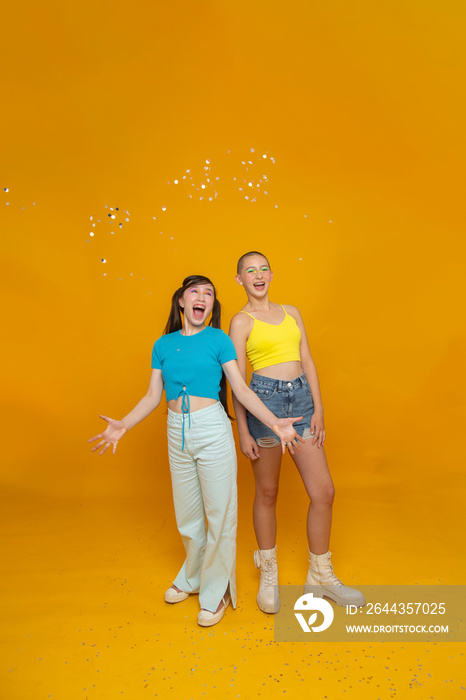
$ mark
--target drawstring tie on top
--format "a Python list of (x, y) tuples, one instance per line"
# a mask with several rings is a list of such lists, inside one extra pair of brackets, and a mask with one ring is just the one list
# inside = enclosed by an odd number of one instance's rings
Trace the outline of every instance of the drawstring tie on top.
[(182, 451), (184, 450), (185, 438), (185, 422), (186, 414), (188, 417), (188, 427), (190, 427), (190, 405), (189, 394), (187, 393), (186, 386), (183, 386), (182, 390), (179, 393), (178, 397), (182, 396), (181, 410), (183, 418), (182, 427)]

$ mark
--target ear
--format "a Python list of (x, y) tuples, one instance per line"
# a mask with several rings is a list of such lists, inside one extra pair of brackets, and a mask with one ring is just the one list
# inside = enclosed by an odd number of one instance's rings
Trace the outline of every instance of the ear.
[(180, 298), (178, 301), (178, 303), (180, 308), (183, 309), (184, 309), (184, 304)]
[(243, 285), (243, 283), (239, 274), (236, 274), (235, 277), (236, 282), (241, 286)]
[(273, 271), (269, 271), (271, 272), (271, 282), (273, 279)]

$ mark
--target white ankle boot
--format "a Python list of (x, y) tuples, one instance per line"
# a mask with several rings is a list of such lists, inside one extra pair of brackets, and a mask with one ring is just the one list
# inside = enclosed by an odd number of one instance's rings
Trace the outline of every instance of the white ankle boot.
[(332, 599), (340, 606), (353, 605), (360, 607), (365, 605), (366, 601), (364, 595), (357, 590), (346, 586), (339, 580), (333, 572), (333, 567), (331, 561), (331, 551), (317, 556), (310, 551), (309, 568), (306, 581), (303, 592), (308, 593), (312, 592), (317, 597), (321, 597), (325, 596)]
[(278, 591), (278, 569), (276, 553), (276, 547), (266, 550), (258, 550), (254, 552), (254, 562), (256, 567), (260, 569), (260, 586), (257, 598), (257, 604), (262, 611), (268, 613), (277, 613), (280, 608), (280, 601)]

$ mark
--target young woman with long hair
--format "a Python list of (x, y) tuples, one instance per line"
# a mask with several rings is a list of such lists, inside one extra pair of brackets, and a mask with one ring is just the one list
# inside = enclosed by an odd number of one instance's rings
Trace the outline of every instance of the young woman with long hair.
[[(302, 414), (303, 418), (293, 426), (305, 442), (299, 452), (292, 454), (310, 500), (307, 518), (307, 535), (309, 547), (309, 568), (304, 590), (320, 597), (325, 595), (340, 605), (365, 605), (364, 596), (357, 590), (344, 586), (333, 572), (329, 547), (334, 489), (324, 450), (325, 434), (323, 409), (317, 372), (310, 350), (302, 318), (296, 307), (271, 303), (268, 293), (273, 274), (267, 258), (256, 250), (242, 255), (238, 262), (236, 281), (244, 287), (248, 300), (242, 310), (233, 317), (230, 328), (230, 336), (236, 348), (239, 370), (246, 380), (247, 356), (253, 369), (249, 386), (271, 411), (279, 417)], [(256, 486), (253, 514), (254, 527), (259, 548), (254, 555), (255, 564), (260, 570), (260, 585), (257, 602), (260, 609), (268, 614), (279, 611), (277, 552), (276, 543), (276, 506), (282, 453), (279, 442), (273, 432), (233, 397), (242, 452), (251, 460)]]
[(246, 385), (238, 370), (235, 350), (231, 340), (220, 328), (220, 306), (213, 283), (205, 276), (195, 275), (186, 278), (173, 295), (171, 309), (164, 333), (154, 344), (152, 355), (152, 372), (148, 392), (122, 421), (100, 416), (108, 424), (105, 431), (91, 438), (89, 442), (100, 440), (93, 449), (103, 454), (112, 445), (114, 454), (119, 441), (128, 430), (144, 419), (159, 405), (164, 389), (168, 405), (168, 450), (176, 519), (186, 552), (186, 559), (172, 585), (165, 593), (165, 602), (176, 603), (199, 591), (200, 608), (198, 625), (212, 626), (222, 618), (231, 596), (232, 606), (236, 605), (235, 569), (237, 508), (236, 473), (236, 454), (226, 402), (225, 375), (239, 401), (271, 429), (283, 446), (299, 446), (300, 439), (292, 426), (293, 418), (278, 420)]

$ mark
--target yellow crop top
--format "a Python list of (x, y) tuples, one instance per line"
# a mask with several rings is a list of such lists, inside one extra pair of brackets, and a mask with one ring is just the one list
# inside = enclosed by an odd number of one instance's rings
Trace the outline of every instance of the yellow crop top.
[(254, 321), (253, 328), (246, 344), (246, 353), (254, 371), (271, 365), (291, 361), (300, 361), (300, 347), (301, 333), (295, 319), (282, 307), (285, 312), (285, 319), (278, 325), (266, 323), (255, 318), (249, 314)]

